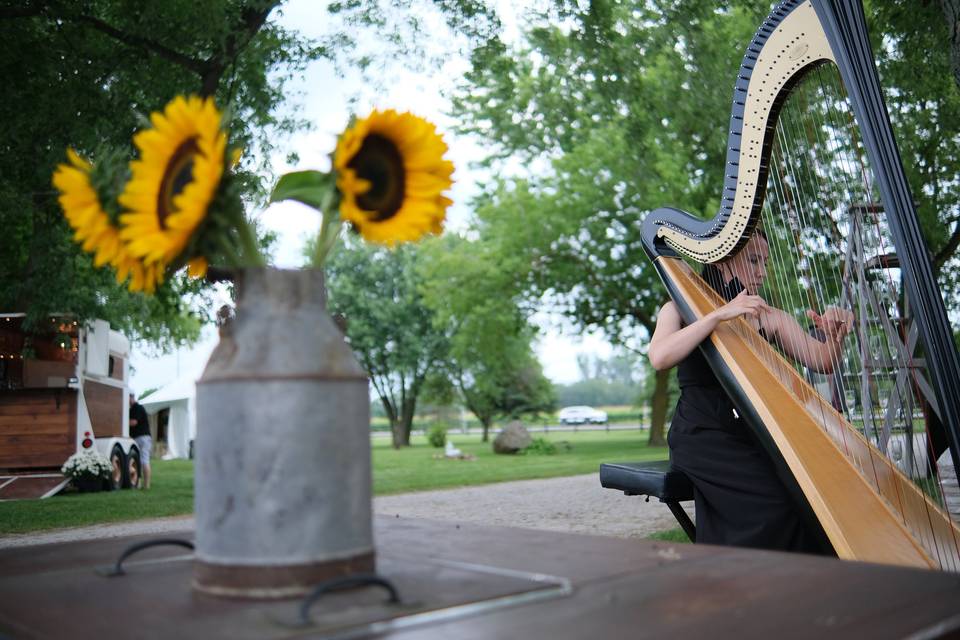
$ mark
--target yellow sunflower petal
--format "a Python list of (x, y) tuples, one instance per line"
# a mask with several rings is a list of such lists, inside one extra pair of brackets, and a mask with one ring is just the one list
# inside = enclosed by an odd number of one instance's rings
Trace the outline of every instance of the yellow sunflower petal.
[(188, 261), (188, 275), (195, 278), (201, 278), (206, 275), (208, 267), (208, 261), (203, 257), (198, 257)]
[(68, 223), (74, 231), (73, 238), (85, 251), (93, 254), (94, 266), (99, 267), (113, 262), (121, 246), (120, 232), (113, 224), (108, 215), (103, 209), (98, 196), (89, 179), (93, 166), (71, 149), (67, 149), (67, 154), (70, 165), (59, 164), (53, 176), (53, 184), (61, 194), (58, 200)]
[[(366, 240), (390, 245), (401, 242), (418, 240), (424, 233), (441, 233), (446, 210), (452, 202), (441, 194), (452, 185), (453, 164), (442, 157), (449, 150), (432, 123), (411, 114), (387, 110), (372, 112), (367, 118), (361, 119), (340, 136), (334, 156), (334, 168), (337, 173), (337, 187), (341, 194), (340, 214), (343, 219), (352, 223)], [(378, 210), (365, 210), (364, 205)]]
[[(151, 114), (152, 129), (140, 132), (133, 139), (140, 152), (140, 158), (130, 163), (132, 176), (118, 200), (129, 212), (121, 216), (122, 237), (130, 254), (142, 260), (158, 273), (141, 274), (144, 288), (161, 282), (163, 269), (181, 254), (196, 230), (206, 217), (223, 175), (227, 136), (221, 129), (221, 115), (210, 98), (176, 96), (162, 111)], [(190, 170), (189, 179), (182, 187), (175, 181), (182, 178)], [(171, 193), (176, 183), (180, 191)]]

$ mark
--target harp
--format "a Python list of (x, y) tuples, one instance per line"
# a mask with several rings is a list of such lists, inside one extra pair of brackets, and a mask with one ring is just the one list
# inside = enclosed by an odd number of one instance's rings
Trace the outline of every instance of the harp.
[(686, 322), (692, 322), (723, 303), (690, 264), (716, 262), (736, 253), (761, 223), (769, 244), (770, 265), (762, 293), (768, 301), (801, 321), (803, 310), (837, 306), (852, 311), (856, 320), (830, 376), (821, 376), (785, 357), (742, 319), (721, 324), (701, 349), (746, 422), (756, 433), (800, 507), (817, 522), (840, 558), (960, 571), (960, 531), (943, 498), (955, 488), (939, 477), (936, 459), (960, 462), (960, 364), (941, 295), (935, 280), (880, 90), (861, 5), (849, 0), (783, 0), (767, 18), (749, 44), (735, 86), (721, 207), (715, 216), (707, 221), (671, 207), (649, 213), (642, 226), (643, 245)]

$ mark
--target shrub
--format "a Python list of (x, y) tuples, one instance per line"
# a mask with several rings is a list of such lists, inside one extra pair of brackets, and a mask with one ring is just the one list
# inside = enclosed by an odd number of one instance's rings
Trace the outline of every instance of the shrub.
[(442, 448), (446, 445), (447, 428), (445, 425), (439, 424), (434, 424), (428, 429), (426, 436), (430, 445), (436, 448)]
[(61, 469), (63, 475), (74, 480), (104, 478), (109, 478), (112, 471), (112, 466), (110, 461), (95, 451), (91, 450), (86, 450), (71, 455)]
[(527, 447), (522, 450), (522, 454), (537, 455), (553, 455), (559, 452), (556, 445), (543, 437), (535, 437)]

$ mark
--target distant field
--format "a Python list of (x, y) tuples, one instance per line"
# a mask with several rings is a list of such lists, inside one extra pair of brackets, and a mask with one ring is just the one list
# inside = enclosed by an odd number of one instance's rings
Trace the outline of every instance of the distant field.
[[(490, 443), (481, 443), (479, 435), (452, 435), (451, 440), (466, 454), (476, 456), (475, 460), (445, 459), (421, 437), (414, 437), (412, 447), (394, 451), (387, 437), (372, 439), (374, 495), (383, 495), (431, 489), (477, 485), (513, 480), (566, 476), (597, 472), (600, 462), (613, 461), (666, 459), (667, 449), (646, 447), (648, 432), (636, 430), (620, 431), (572, 432), (549, 433), (544, 436), (558, 447), (556, 455), (494, 455)], [(189, 514), (193, 509), (193, 462), (186, 460), (154, 461), (154, 487), (149, 491), (123, 491), (87, 494), (68, 493), (44, 500), (0, 502), (0, 534), (21, 533), (50, 529)]]

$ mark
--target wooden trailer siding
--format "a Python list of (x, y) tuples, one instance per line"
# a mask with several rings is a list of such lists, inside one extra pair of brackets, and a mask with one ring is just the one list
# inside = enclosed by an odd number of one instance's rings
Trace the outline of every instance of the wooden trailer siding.
[(122, 412), (127, 410), (128, 406), (125, 402), (124, 389), (87, 379), (83, 384), (83, 393), (94, 434), (97, 438), (112, 437), (122, 437)]
[(23, 364), (23, 388), (47, 388), (66, 387), (70, 379), (76, 376), (76, 365), (71, 362), (50, 360), (24, 359)]
[(120, 356), (111, 354), (109, 357), (109, 376), (114, 379), (123, 381), (124, 365), (124, 358)]
[(10, 392), (0, 392), (0, 468), (9, 469), (60, 467), (76, 449), (77, 392), (72, 389), (35, 389)]

